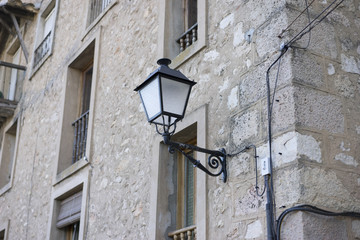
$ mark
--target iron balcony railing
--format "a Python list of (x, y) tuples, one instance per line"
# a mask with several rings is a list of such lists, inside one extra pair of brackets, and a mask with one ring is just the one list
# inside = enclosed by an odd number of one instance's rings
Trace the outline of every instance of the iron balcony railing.
[(72, 163), (74, 163), (80, 160), (86, 156), (86, 148), (87, 134), (89, 115), (89, 110), (88, 110), (72, 123), (72, 125), (74, 128), (74, 139), (73, 148)]
[(51, 47), (52, 41), (51, 34), (51, 30), (46, 36), (44, 39), (35, 51), (34, 58), (34, 64), (33, 68), (36, 68), (41, 61), (49, 51)]
[(176, 40), (176, 41), (180, 46), (180, 52), (184, 51), (184, 50), (190, 46), (196, 41), (197, 41), (198, 34), (197, 29), (198, 31), (198, 24), (196, 23), (191, 27)]
[(91, 24), (100, 14), (113, 0), (93, 0), (91, 1), (90, 10), (90, 15), (89, 24)]

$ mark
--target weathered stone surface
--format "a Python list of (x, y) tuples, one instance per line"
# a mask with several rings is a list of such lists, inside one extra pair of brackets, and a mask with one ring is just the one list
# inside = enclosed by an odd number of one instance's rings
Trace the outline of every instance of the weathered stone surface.
[(360, 222), (359, 220), (355, 220), (353, 221), (352, 222), (352, 229), (355, 239), (360, 239)]
[(260, 120), (260, 114), (258, 110), (256, 109), (249, 109), (249, 110), (243, 113), (236, 115), (232, 120), (232, 128), (231, 137), (232, 143), (236, 146), (241, 146), (245, 143), (253, 141), (258, 138), (259, 138), (260, 132), (259, 126)]
[(341, 59), (342, 69), (343, 71), (351, 73), (355, 73), (360, 74), (360, 60), (356, 58), (353, 56), (348, 56), (344, 54), (341, 54)]
[(256, 192), (255, 187), (252, 182), (248, 181), (247, 182), (243, 182), (235, 184), (233, 188), (233, 193), (232, 193), (234, 197), (233, 207), (232, 212), (233, 210), (233, 217), (236, 219), (243, 216), (253, 216), (265, 208), (265, 202), (264, 197), (261, 197), (257, 196)]
[(317, 215), (315, 216), (311, 214), (303, 214), (304, 237), (304, 239), (345, 239), (343, 240), (349, 239), (347, 233), (346, 226), (346, 222), (340, 218), (331, 218), (323, 216)]
[(260, 221), (261, 220), (257, 220), (253, 222), (249, 224), (248, 224), (246, 232), (245, 239), (255, 239), (261, 237), (263, 233), (262, 230), (262, 225)]
[(333, 136), (329, 136), (330, 147), (329, 156), (331, 161), (340, 167), (346, 167), (357, 168), (359, 165), (359, 159), (357, 156), (357, 151), (355, 145), (359, 144), (356, 141), (352, 140), (348, 140), (345, 138)]
[(312, 203), (312, 205), (333, 209), (339, 211), (342, 209), (351, 210), (359, 211), (360, 202), (359, 193), (353, 191), (351, 186), (357, 185), (356, 184), (358, 174), (351, 174), (347, 172), (331, 170), (326, 170), (316, 167), (306, 167), (301, 175), (302, 188), (300, 201), (304, 202), (307, 201)]
[[(292, 68), (294, 80), (309, 85), (314, 86), (318, 88), (325, 88), (325, 76), (323, 72), (322, 59), (312, 54), (307, 53), (306, 50), (299, 49), (294, 51), (292, 62), (293, 64)], [(311, 71), (307, 70), (311, 68)]]
[[(304, 135), (297, 132), (288, 132), (278, 137), (274, 138), (272, 145), (273, 153), (272, 151), (273, 161), (273, 166), (277, 168), (300, 159), (305, 159), (314, 162), (322, 163), (321, 142), (317, 140), (311, 135)], [(258, 148), (258, 153), (259, 159), (263, 158), (269, 155), (268, 144), (264, 144)]]
[[(279, 90), (275, 92), (275, 97), (271, 96), (272, 110), (272, 126), (271, 124), (273, 134), (277, 134), (279, 132), (285, 131), (289, 129), (294, 128), (295, 122), (295, 108), (294, 95), (294, 91), (292, 87), (286, 87)], [(268, 121), (268, 111), (267, 100), (263, 100), (263, 104), (262, 119), (267, 123)], [(268, 128), (267, 124), (263, 124), (263, 131), (266, 132)]]
[[(296, 122), (298, 126), (307, 127), (313, 128), (321, 130), (325, 130), (331, 133), (344, 133), (344, 116), (342, 110), (342, 105), (340, 100), (335, 96), (303, 87), (296, 87), (294, 92), (295, 100), (295, 113), (297, 118)], [(331, 115), (331, 118), (327, 117)]]

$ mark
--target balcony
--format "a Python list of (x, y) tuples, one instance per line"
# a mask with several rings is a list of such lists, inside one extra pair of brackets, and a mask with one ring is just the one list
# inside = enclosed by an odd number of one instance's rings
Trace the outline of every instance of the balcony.
[(15, 110), (17, 106), (17, 101), (13, 101), (6, 99), (0, 98), (0, 128), (6, 120), (10, 117), (13, 116)]
[(114, 0), (92, 0), (91, 2), (90, 9), (89, 24), (91, 24), (110, 4)]
[(74, 129), (74, 135), (73, 150), (72, 163), (74, 163), (80, 160), (85, 157), (86, 157), (85, 152), (86, 154), (86, 147), (87, 133), (89, 117), (89, 111), (84, 112), (79, 118), (72, 123), (72, 125)]
[(46, 55), (49, 51), (51, 47), (52, 41), (51, 35), (51, 31), (50, 31), (41, 43), (37, 48), (35, 51), (34, 62), (33, 69), (34, 69), (40, 65), (44, 61), (42, 61)]
[(194, 225), (192, 226), (186, 227), (169, 233), (168, 236), (169, 238), (175, 240), (196, 240), (196, 226)]
[(198, 35), (197, 31), (198, 29), (198, 24), (196, 23), (191, 27), (176, 40), (180, 47), (180, 52), (182, 52), (187, 48), (189, 47), (197, 41)]
[(16, 64), (5, 62), (0, 61), (0, 72), (4, 72), (4, 78), (0, 82), (0, 129), (4, 122), (9, 118), (13, 116), (19, 100), (22, 96), (22, 92), (23, 82), (25, 75), (26, 67)]

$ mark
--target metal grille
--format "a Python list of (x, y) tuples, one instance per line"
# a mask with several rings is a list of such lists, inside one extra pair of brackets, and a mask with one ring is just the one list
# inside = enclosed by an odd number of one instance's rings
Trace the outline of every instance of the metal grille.
[(86, 111), (85, 113), (81, 115), (78, 119), (73, 122), (72, 125), (74, 128), (74, 137), (73, 150), (72, 163), (74, 163), (85, 157), (86, 149), (87, 131), (88, 127), (89, 111)]
[(49, 51), (51, 47), (52, 40), (51, 35), (51, 30), (46, 36), (44, 39), (35, 51), (34, 63), (33, 68), (35, 68)]
[(91, 0), (90, 9), (90, 15), (89, 24), (91, 24), (100, 14), (113, 0)]

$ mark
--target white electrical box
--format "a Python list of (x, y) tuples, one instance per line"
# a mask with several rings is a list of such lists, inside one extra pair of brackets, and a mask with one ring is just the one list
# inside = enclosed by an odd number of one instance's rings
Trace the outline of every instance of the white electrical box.
[(272, 174), (271, 173), (270, 165), (270, 161), (269, 157), (266, 157), (261, 159), (260, 159), (261, 175), (263, 176)]

